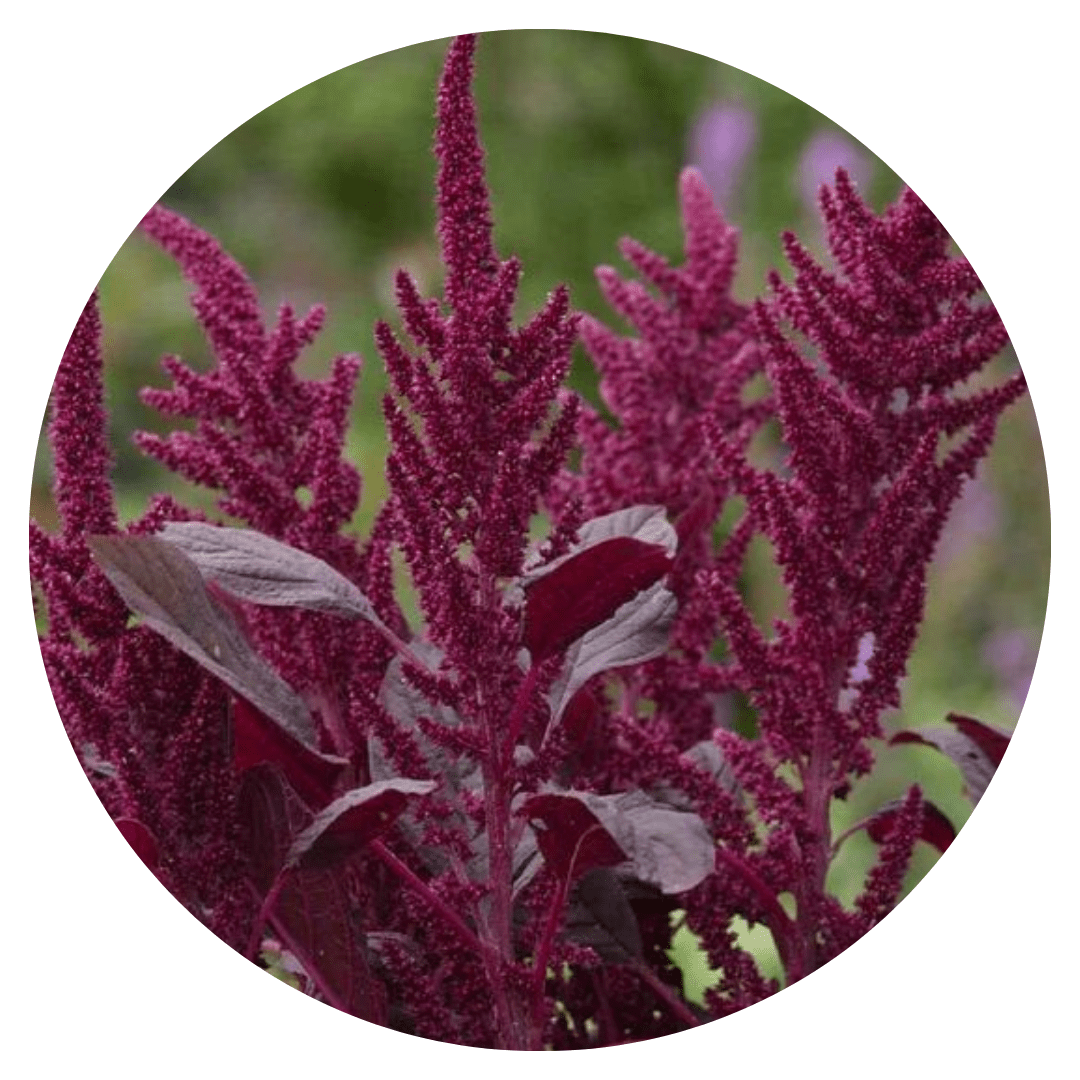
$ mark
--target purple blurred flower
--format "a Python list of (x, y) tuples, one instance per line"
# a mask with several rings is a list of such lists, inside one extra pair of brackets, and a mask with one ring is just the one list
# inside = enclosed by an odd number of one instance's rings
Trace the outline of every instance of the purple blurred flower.
[(1018, 706), (1022, 706), (1030, 686), (1038, 651), (1038, 644), (1029, 632), (1015, 628), (1001, 628), (987, 641), (983, 649), (983, 658), (995, 672), (1001, 685)]
[(717, 105), (706, 110), (699, 115), (692, 132), (690, 146), (690, 163), (701, 171), (717, 203), (725, 212), (729, 209), (741, 175), (757, 135), (757, 124), (753, 113), (744, 107), (736, 105)]
[(816, 216), (821, 185), (834, 183), (837, 168), (842, 167), (847, 171), (856, 188), (865, 193), (873, 171), (871, 160), (854, 142), (838, 131), (822, 130), (814, 134), (805, 147), (800, 159), (798, 175), (800, 193), (806, 207)]
[(975, 478), (967, 482), (953, 510), (939, 543), (938, 555), (944, 562), (963, 557), (974, 543), (993, 534), (997, 528), (1000, 514), (998, 500), (994, 490), (983, 478)]

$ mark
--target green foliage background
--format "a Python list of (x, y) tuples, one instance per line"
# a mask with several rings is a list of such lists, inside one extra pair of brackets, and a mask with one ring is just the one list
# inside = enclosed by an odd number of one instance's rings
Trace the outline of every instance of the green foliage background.
[[(612, 322), (592, 275), (597, 263), (619, 263), (615, 241), (628, 234), (674, 258), (682, 251), (675, 186), (696, 114), (712, 104), (738, 102), (755, 113), (759, 131), (730, 214), (743, 233), (737, 292), (744, 300), (760, 293), (767, 268), (781, 265), (779, 233), (789, 227), (820, 251), (817, 224), (798, 196), (797, 159), (812, 134), (834, 126), (811, 107), (768, 84), (705, 57), (638, 39), (567, 31), (507, 31), (483, 36), (478, 53), (477, 95), (500, 253), (521, 256), (525, 270), (519, 310), (528, 315), (558, 281), (569, 283), (576, 306)], [(395, 322), (391, 276), (403, 265), (433, 294), (441, 276), (434, 234), (432, 134), (435, 86), (446, 42), (436, 40), (374, 58), (329, 75), (265, 109), (207, 152), (162, 198), (219, 239), (257, 282), (268, 318), (285, 299), (301, 310), (317, 300), (329, 305), (328, 326), (302, 361), (308, 374), (321, 375), (336, 352), (360, 352), (365, 359), (349, 443), (366, 483), (356, 529), (363, 534), (385, 494), (383, 472), (386, 444), (379, 410), (385, 382), (370, 332), (376, 317)], [(1049, 568), (1049, 507), (1044, 464), (1033, 410), (1026, 400), (1009, 411), (982, 473), (997, 509), (990, 520), (961, 525), (932, 568), (927, 619), (909, 670), (903, 710), (887, 722), (892, 727), (937, 723), (952, 709), (1011, 728), (1019, 713), (1024, 672), (1033, 664), (1045, 610)], [(162, 429), (160, 418), (137, 402), (138, 387), (163, 382), (156, 360), (167, 351), (206, 365), (209, 353), (187, 305), (188, 288), (169, 259), (136, 234), (123, 244), (101, 281), (111, 432), (117, 460), (115, 479), (124, 518), (138, 515), (148, 494), (165, 489), (206, 507), (210, 502), (130, 446), (132, 429)], [(898, 794), (915, 778), (958, 826), (970, 813), (956, 768), (923, 747), (882, 748), (878, 771), (835, 810), (838, 831)], [(784, 597), (766, 543), (748, 559), (744, 585), (763, 626), (784, 610)], [(856, 895), (875, 852), (862, 834), (847, 841), (830, 882), (845, 901)], [(31, 513), (47, 527), (53, 526), (47, 447), (42, 443), (35, 472)], [(901, 182), (885, 164), (875, 159), (867, 196), (878, 210), (895, 196)], [(986, 643), (1005, 632), (1018, 644), (1014, 678), (991, 666)], [(698, 994), (708, 977), (685, 934), (676, 941), (691, 993)], [(595, 401), (595, 376), (580, 349), (573, 370), (574, 386)], [(765, 930), (746, 933), (763, 966), (775, 970), (775, 955)], [(908, 886), (931, 866), (937, 854), (919, 847)], [(997, 377), (1017, 362), (1011, 351), (994, 364)]]

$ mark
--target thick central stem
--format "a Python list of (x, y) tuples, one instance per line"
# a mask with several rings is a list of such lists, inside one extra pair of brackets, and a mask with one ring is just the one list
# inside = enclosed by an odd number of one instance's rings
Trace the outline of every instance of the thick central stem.
[(500, 1046), (504, 1049), (525, 1050), (529, 1048), (528, 1023), (515, 988), (510, 985), (508, 976), (515, 961), (512, 932), (512, 853), (510, 845), (510, 800), (499, 758), (498, 742), (493, 741), (488, 759), (484, 766), (485, 820), (489, 844), (489, 881), (491, 886), (490, 917), (488, 925), (492, 948), (488, 954), (487, 969), (495, 1001)]
[[(481, 694), (478, 702), (481, 721), (485, 730), (486, 748), (482, 769), (484, 792), (485, 825), (488, 841), (490, 905), (485, 931), (489, 947), (485, 961), (495, 1006), (498, 1044), (501, 1049), (529, 1050), (529, 1024), (527, 1004), (512, 982), (512, 970), (516, 961), (513, 940), (512, 906), (513, 860), (511, 821), (510, 761), (504, 751), (508, 722), (506, 704), (495, 694)], [(481, 607), (496, 610), (502, 603), (491, 573), (482, 573), (479, 594)]]
[[(833, 786), (833, 741), (830, 729), (830, 717), (823, 706), (816, 710), (813, 730), (810, 758), (802, 777), (804, 806), (812, 837), (807, 857), (806, 870), (797, 900), (797, 917), (807, 974), (822, 963), (819, 946), (820, 911), (825, 895), (825, 884), (831, 857), (832, 836), (829, 813)], [(840, 663), (834, 666), (829, 684), (834, 702), (847, 677), (847, 666)]]

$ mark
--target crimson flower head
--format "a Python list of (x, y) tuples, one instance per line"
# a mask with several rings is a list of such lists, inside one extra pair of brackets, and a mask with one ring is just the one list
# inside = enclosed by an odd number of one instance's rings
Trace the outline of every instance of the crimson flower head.
[(409, 354), (386, 323), (377, 324), (376, 338), (396, 395), (387, 398), (384, 409), (393, 447), (386, 469), (392, 495), (386, 511), (403, 546), (432, 638), (463, 668), (495, 648), (504, 667), (521, 642), (495, 590), (495, 582), (519, 576), (524, 566), (530, 518), (537, 512), (575, 438), (580, 399), (561, 389), (567, 375), (577, 323), (565, 288), (556, 288), (541, 311), (521, 328), (512, 327), (512, 309), (521, 268), (517, 258), (500, 259), (494, 250), (488, 198), (470, 88), (475, 40), (470, 35), (453, 41), (439, 89), (437, 138), (439, 234), (446, 271), (445, 304), (421, 298), (412, 279), (402, 270), (397, 277), (397, 295), (404, 326), (420, 352)]

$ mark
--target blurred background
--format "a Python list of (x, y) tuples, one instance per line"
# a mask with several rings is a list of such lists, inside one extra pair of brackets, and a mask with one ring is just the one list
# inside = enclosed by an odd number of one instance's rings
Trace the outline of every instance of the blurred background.
[[(815, 191), (843, 164), (875, 210), (883, 208), (899, 191), (901, 180), (862, 145), (807, 105), (772, 86), (706, 57), (632, 38), (570, 31), (511, 31), (483, 35), (478, 51), (476, 88), (499, 251), (524, 260), (520, 315), (532, 313), (558, 281), (569, 284), (575, 305), (617, 326), (592, 277), (598, 263), (621, 266), (615, 242), (628, 234), (675, 260), (682, 256), (675, 181), (685, 163), (700, 166), (727, 218), (742, 230), (742, 258), (735, 292), (745, 301), (760, 293), (768, 268), (782, 265), (779, 236), (788, 227), (821, 254)], [(286, 299), (301, 311), (317, 301), (329, 306), (326, 328), (302, 360), (305, 375), (322, 376), (337, 352), (361, 352), (365, 362), (354, 409), (350, 451), (365, 477), (363, 503), (354, 526), (362, 536), (383, 499), (386, 443), (379, 406), (386, 383), (371, 335), (377, 317), (398, 325), (392, 299), (392, 274), (404, 265), (429, 295), (438, 289), (440, 272), (434, 229), (433, 109), (445, 41), (433, 41), (383, 55), (329, 75), (265, 109), (211, 149), (163, 195), (163, 201), (214, 235), (246, 269), (258, 287), (268, 320)], [(909, 668), (902, 711), (885, 719), (888, 730), (941, 723), (947, 711), (963, 712), (1011, 730), (1018, 718), (1036, 658), (1045, 610), (1049, 570), (1049, 505), (1043, 457), (1033, 410), (1026, 399), (1006, 412), (992, 453), (959, 502), (932, 568), (926, 621)], [(116, 487), (124, 519), (139, 515), (149, 494), (169, 490), (188, 503), (209, 507), (213, 496), (190, 488), (130, 446), (133, 429), (164, 430), (160, 417), (139, 403), (138, 388), (165, 383), (156, 361), (168, 352), (205, 367), (210, 354), (187, 304), (189, 289), (170, 259), (138, 234), (123, 243), (100, 282)], [(838, 832), (917, 782), (958, 827), (970, 813), (957, 768), (928, 747), (881, 747), (878, 770), (835, 809)], [(785, 607), (768, 545), (760, 543), (748, 559), (744, 589), (764, 626)], [(861, 833), (846, 841), (829, 880), (845, 903), (857, 895), (876, 849)], [(40, 442), (30, 512), (46, 528), (54, 527), (48, 448)], [(683, 931), (675, 944), (694, 996), (710, 977)], [(742, 931), (766, 972), (778, 967), (767, 930)], [(572, 376), (574, 387), (596, 403), (595, 377), (579, 348)], [(920, 844), (908, 878), (908, 889), (933, 865), (937, 853)], [(993, 365), (997, 377), (1017, 366), (1010, 348)]]

